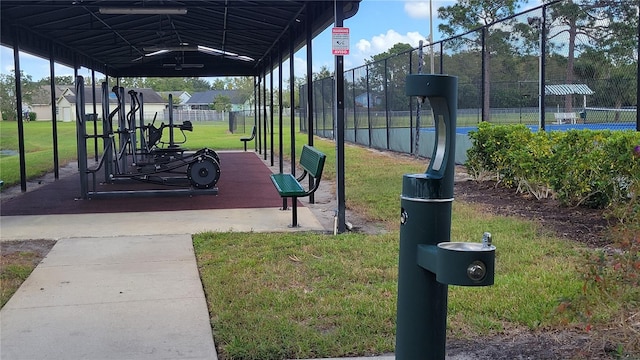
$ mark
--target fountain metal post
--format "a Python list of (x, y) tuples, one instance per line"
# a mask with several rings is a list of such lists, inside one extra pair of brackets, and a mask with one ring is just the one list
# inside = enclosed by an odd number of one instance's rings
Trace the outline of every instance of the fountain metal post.
[(397, 313), (396, 360), (445, 359), (448, 285), (477, 286), (492, 285), (494, 280), (495, 247), (491, 243), (491, 235), (486, 232), (484, 244), (467, 242), (450, 242), (455, 165), (455, 146), (457, 107), (457, 77), (432, 74), (407, 75), (406, 92), (407, 96), (417, 96), (430, 100), (435, 124), (435, 146), (426, 173), (404, 175), (401, 199), (401, 217)]

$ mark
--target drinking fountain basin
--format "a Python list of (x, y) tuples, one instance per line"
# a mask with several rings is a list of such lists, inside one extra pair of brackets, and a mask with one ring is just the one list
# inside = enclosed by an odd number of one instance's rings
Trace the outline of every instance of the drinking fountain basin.
[(437, 260), (436, 271), (436, 281), (444, 284), (466, 286), (484, 286), (493, 285), (494, 281), (495, 255), (495, 249), (497, 248), (489, 243), (459, 242), (443, 242), (437, 244), (436, 255)]
[(453, 251), (491, 251), (495, 250), (495, 246), (491, 245), (486, 245), (481, 243), (465, 242), (444, 242), (436, 245), (441, 249)]

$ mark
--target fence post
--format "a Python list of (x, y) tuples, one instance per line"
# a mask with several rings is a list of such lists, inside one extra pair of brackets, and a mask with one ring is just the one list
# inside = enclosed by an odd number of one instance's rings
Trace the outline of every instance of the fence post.
[(390, 128), (389, 130), (390, 124), (389, 104), (388, 87), (388, 78), (387, 76), (388, 72), (388, 68), (387, 57), (384, 60), (384, 78), (383, 76), (384, 82), (385, 105), (386, 139), (386, 149), (389, 150), (390, 148), (389, 144), (390, 140)]

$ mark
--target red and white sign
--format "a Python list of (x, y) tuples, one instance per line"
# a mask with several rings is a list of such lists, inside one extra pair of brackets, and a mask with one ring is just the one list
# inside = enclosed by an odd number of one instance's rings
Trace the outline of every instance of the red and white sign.
[(332, 30), (332, 55), (349, 55), (349, 28), (343, 27), (333, 27)]

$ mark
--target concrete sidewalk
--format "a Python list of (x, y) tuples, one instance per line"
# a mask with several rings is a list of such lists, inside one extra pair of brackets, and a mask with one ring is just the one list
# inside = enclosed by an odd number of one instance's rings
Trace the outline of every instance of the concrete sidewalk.
[(291, 210), (282, 211), (276, 208), (164, 211), (125, 213), (49, 215), (36, 215), (4, 216), (0, 217), (1, 232), (0, 241), (42, 239), (51, 239), (55, 240), (69, 238), (115, 236), (124, 236), (168, 234), (194, 234), (207, 231), (218, 232), (251, 232), (298, 231), (325, 231), (323, 226), (308, 207), (298, 207), (299, 228), (291, 228), (292, 219)]
[(76, 238), (59, 240), (50, 252), (1, 311), (0, 355), (2, 359), (208, 359), (217, 359), (209, 318), (208, 310), (199, 276), (190, 235), (155, 235), (131, 237)]

